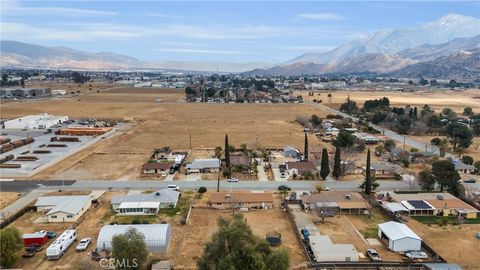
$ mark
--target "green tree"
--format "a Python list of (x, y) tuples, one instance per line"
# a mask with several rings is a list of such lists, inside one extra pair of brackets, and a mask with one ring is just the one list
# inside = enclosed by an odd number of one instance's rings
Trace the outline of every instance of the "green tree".
[(396, 147), (396, 143), (393, 139), (389, 139), (384, 142), (384, 146), (385, 150), (390, 152), (391, 151)]
[(338, 133), (338, 134), (337, 138), (333, 141), (333, 145), (336, 147), (344, 148), (351, 147), (353, 146), (355, 142), (355, 138), (352, 134), (347, 131), (343, 129)]
[(470, 107), (465, 107), (463, 111), (463, 115), (466, 116), (473, 116), (474, 114), (473, 109)]
[(419, 173), (419, 184), (422, 190), (427, 191), (432, 191), (434, 188), (435, 184), (435, 180), (433, 175), (430, 170), (424, 170)]
[(216, 158), (220, 159), (223, 154), (223, 150), (221, 146), (217, 146), (215, 149), (215, 155), (214, 153), (215, 158)]
[(429, 82), (429, 81), (423, 78), (421, 78), (419, 82), (420, 84), (424, 86), (428, 84)]
[(308, 154), (309, 156), (308, 149), (308, 139), (306, 131), (304, 135), (305, 136), (304, 141), (304, 160), (308, 161)]
[(462, 124), (454, 122), (450, 124), (449, 124), (446, 129), (447, 137), (451, 139), (453, 146), (454, 150), (458, 147), (467, 148), (472, 144), (473, 134), (471, 130), (466, 126)]
[(322, 119), (318, 116), (315, 114), (313, 114), (310, 119), (310, 121), (314, 127), (319, 127), (322, 123)]
[(192, 95), (196, 94), (196, 92), (193, 88), (188, 86), (188, 87), (185, 88), (185, 93), (188, 95)]
[(348, 97), (345, 103), (341, 104), (340, 109), (340, 111), (344, 112), (348, 114), (354, 114), (358, 112), (359, 110), (359, 109), (356, 104), (357, 103), (349, 98), (351, 97)]
[(450, 190), (456, 187), (460, 178), (459, 174), (455, 169), (454, 164), (449, 160), (440, 160), (432, 163), (432, 173), (436, 182), (440, 185), (442, 193), (446, 186)]
[(289, 268), (290, 261), (288, 251), (281, 249), (272, 250), (266, 241), (255, 236), (241, 214), (235, 214), (232, 219), (218, 218), (218, 230), (212, 237), (211, 241), (206, 244), (203, 255), (198, 259), (197, 263), (198, 269), (203, 270), (217, 269), (234, 270), (253, 269), (272, 270), (276, 269), (281, 270), (285, 270)]
[(474, 166), (476, 171), (479, 172), (480, 172), (480, 159), (479, 161), (475, 161), (473, 165)]
[(341, 159), (341, 149), (338, 147), (336, 147), (335, 151), (334, 162), (333, 171), (332, 175), (337, 179), (341, 177), (342, 176)]
[(457, 117), (456, 111), (455, 113), (451, 108), (444, 108), (442, 111), (442, 115), (443, 115), (450, 119), (456, 119)]
[(228, 136), (226, 133), (225, 138), (225, 163), (227, 168), (231, 167), (230, 166), (230, 146), (228, 142)]
[(372, 183), (371, 168), (371, 164), (370, 149), (368, 149), (367, 152), (366, 169), (365, 176), (364, 189), (364, 193), (368, 195), (370, 195), (372, 191)]
[(465, 164), (469, 165), (473, 165), (474, 161), (473, 157), (467, 155), (462, 157), (462, 162)]
[(17, 262), (19, 258), (18, 253), (23, 247), (23, 243), (22, 238), (20, 233), (17, 228), (12, 227), (8, 227), (8, 228), (0, 230), (0, 266), (7, 267), (7, 268), (13, 266)]
[(136, 230), (135, 228), (130, 228), (124, 233), (113, 236), (112, 241), (112, 254), (113, 258), (120, 261), (124, 260), (129, 263), (123, 267), (116, 267), (116, 269), (141, 269), (146, 260), (148, 256), (149, 252), (146, 245), (144, 241), (144, 235)]
[(322, 151), (321, 161), (321, 165), (320, 176), (324, 181), (328, 175), (330, 172), (329, 163), (328, 150), (324, 148)]

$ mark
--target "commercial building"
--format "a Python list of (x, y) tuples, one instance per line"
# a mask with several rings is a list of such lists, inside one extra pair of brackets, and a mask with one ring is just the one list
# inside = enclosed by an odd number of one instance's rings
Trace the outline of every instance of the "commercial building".
[(315, 235), (309, 237), (309, 243), (315, 258), (315, 262), (342, 261), (348, 262), (353, 261), (359, 261), (358, 252), (352, 244), (334, 244), (331, 240), (329, 236), (325, 235)]
[(43, 222), (74, 222), (78, 220), (88, 209), (91, 205), (92, 198), (89, 196), (44, 196), (38, 198), (35, 204), (38, 212), (43, 212), (45, 216), (41, 217)]
[(269, 192), (217, 192), (211, 194), (210, 200), (212, 208), (218, 209), (241, 208), (255, 208), (260, 209), (273, 208), (273, 194)]
[(68, 116), (57, 116), (49, 115), (46, 113), (36, 115), (30, 115), (15, 119), (7, 121), (3, 123), (5, 129), (19, 129), (23, 130), (38, 129), (47, 129), (55, 125), (60, 124), (68, 120)]
[(384, 223), (378, 225), (378, 237), (383, 240), (387, 241), (389, 249), (395, 252), (414, 251), (421, 250), (422, 241), (420, 237), (412, 231), (409, 227), (404, 224), (397, 222), (392, 221)]
[(11, 98), (33, 98), (46, 97), (51, 96), (51, 92), (49, 88), (4, 88), (0, 89), (0, 98), (4, 99)]
[(160, 209), (167, 208), (173, 208), (177, 205), (180, 194), (180, 192), (168, 189), (163, 189), (152, 193), (146, 194), (139, 194), (123, 196), (113, 196), (111, 202), (113, 210), (119, 215), (154, 215), (158, 213)]
[(144, 224), (140, 225), (107, 225), (103, 226), (99, 233), (97, 241), (97, 249), (100, 250), (112, 251), (112, 240), (115, 235), (124, 234), (128, 230), (132, 228), (135, 229), (144, 236), (144, 241), (147, 247), (150, 252), (159, 253), (166, 253), (168, 250), (170, 242), (172, 235), (171, 228), (169, 224)]

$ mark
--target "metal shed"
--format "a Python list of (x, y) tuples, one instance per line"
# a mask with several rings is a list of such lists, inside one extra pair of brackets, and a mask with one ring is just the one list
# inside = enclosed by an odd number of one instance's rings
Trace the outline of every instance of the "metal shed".
[(166, 253), (168, 249), (170, 243), (171, 237), (171, 228), (169, 224), (143, 224), (139, 225), (107, 225), (102, 227), (99, 234), (97, 241), (97, 250), (106, 250), (111, 251), (112, 247), (112, 240), (115, 235), (122, 234), (126, 232), (130, 228), (135, 228), (136, 230), (144, 235), (144, 240), (147, 247), (150, 252), (161, 253)]
[(378, 225), (378, 237), (383, 240), (384, 238), (388, 243), (388, 248), (394, 252), (413, 251), (421, 250), (422, 241), (420, 237), (412, 231), (409, 227), (404, 224), (392, 221), (390, 221)]

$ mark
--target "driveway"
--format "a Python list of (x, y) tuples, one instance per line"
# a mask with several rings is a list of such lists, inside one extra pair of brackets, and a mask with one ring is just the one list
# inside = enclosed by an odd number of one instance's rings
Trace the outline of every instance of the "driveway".
[(281, 173), (279, 168), (278, 167), (276, 168), (272, 168), (273, 173), (274, 177), (274, 180), (277, 181), (287, 181), (287, 176), (283, 178), (281, 177)]
[(268, 181), (268, 178), (265, 172), (263, 164), (259, 164), (257, 167), (257, 171), (258, 171), (257, 175), (258, 177), (258, 181)]

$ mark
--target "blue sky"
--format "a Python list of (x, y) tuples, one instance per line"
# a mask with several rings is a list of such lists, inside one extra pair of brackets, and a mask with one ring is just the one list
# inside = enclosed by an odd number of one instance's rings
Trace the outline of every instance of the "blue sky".
[(175, 2), (163, 1), (35, 1), (1, 0), (1, 39), (6, 40), (14, 40), (49, 46), (65, 46), (92, 52), (107, 51), (133, 56), (142, 60), (157, 61), (173, 60), (188, 61), (260, 62), (269, 63), (276, 63), (285, 61), (307, 52), (320, 52), (332, 49), (347, 41), (381, 29), (410, 27), (435, 20), (449, 13), (454, 13), (476, 17), (480, 16), (480, 2), (461, 2), (455, 1), (429, 2), (334, 1), (313, 1), (303, 2), (269, 1), (265, 2), (251, 1), (236, 2), (232, 1), (179, 1)]

